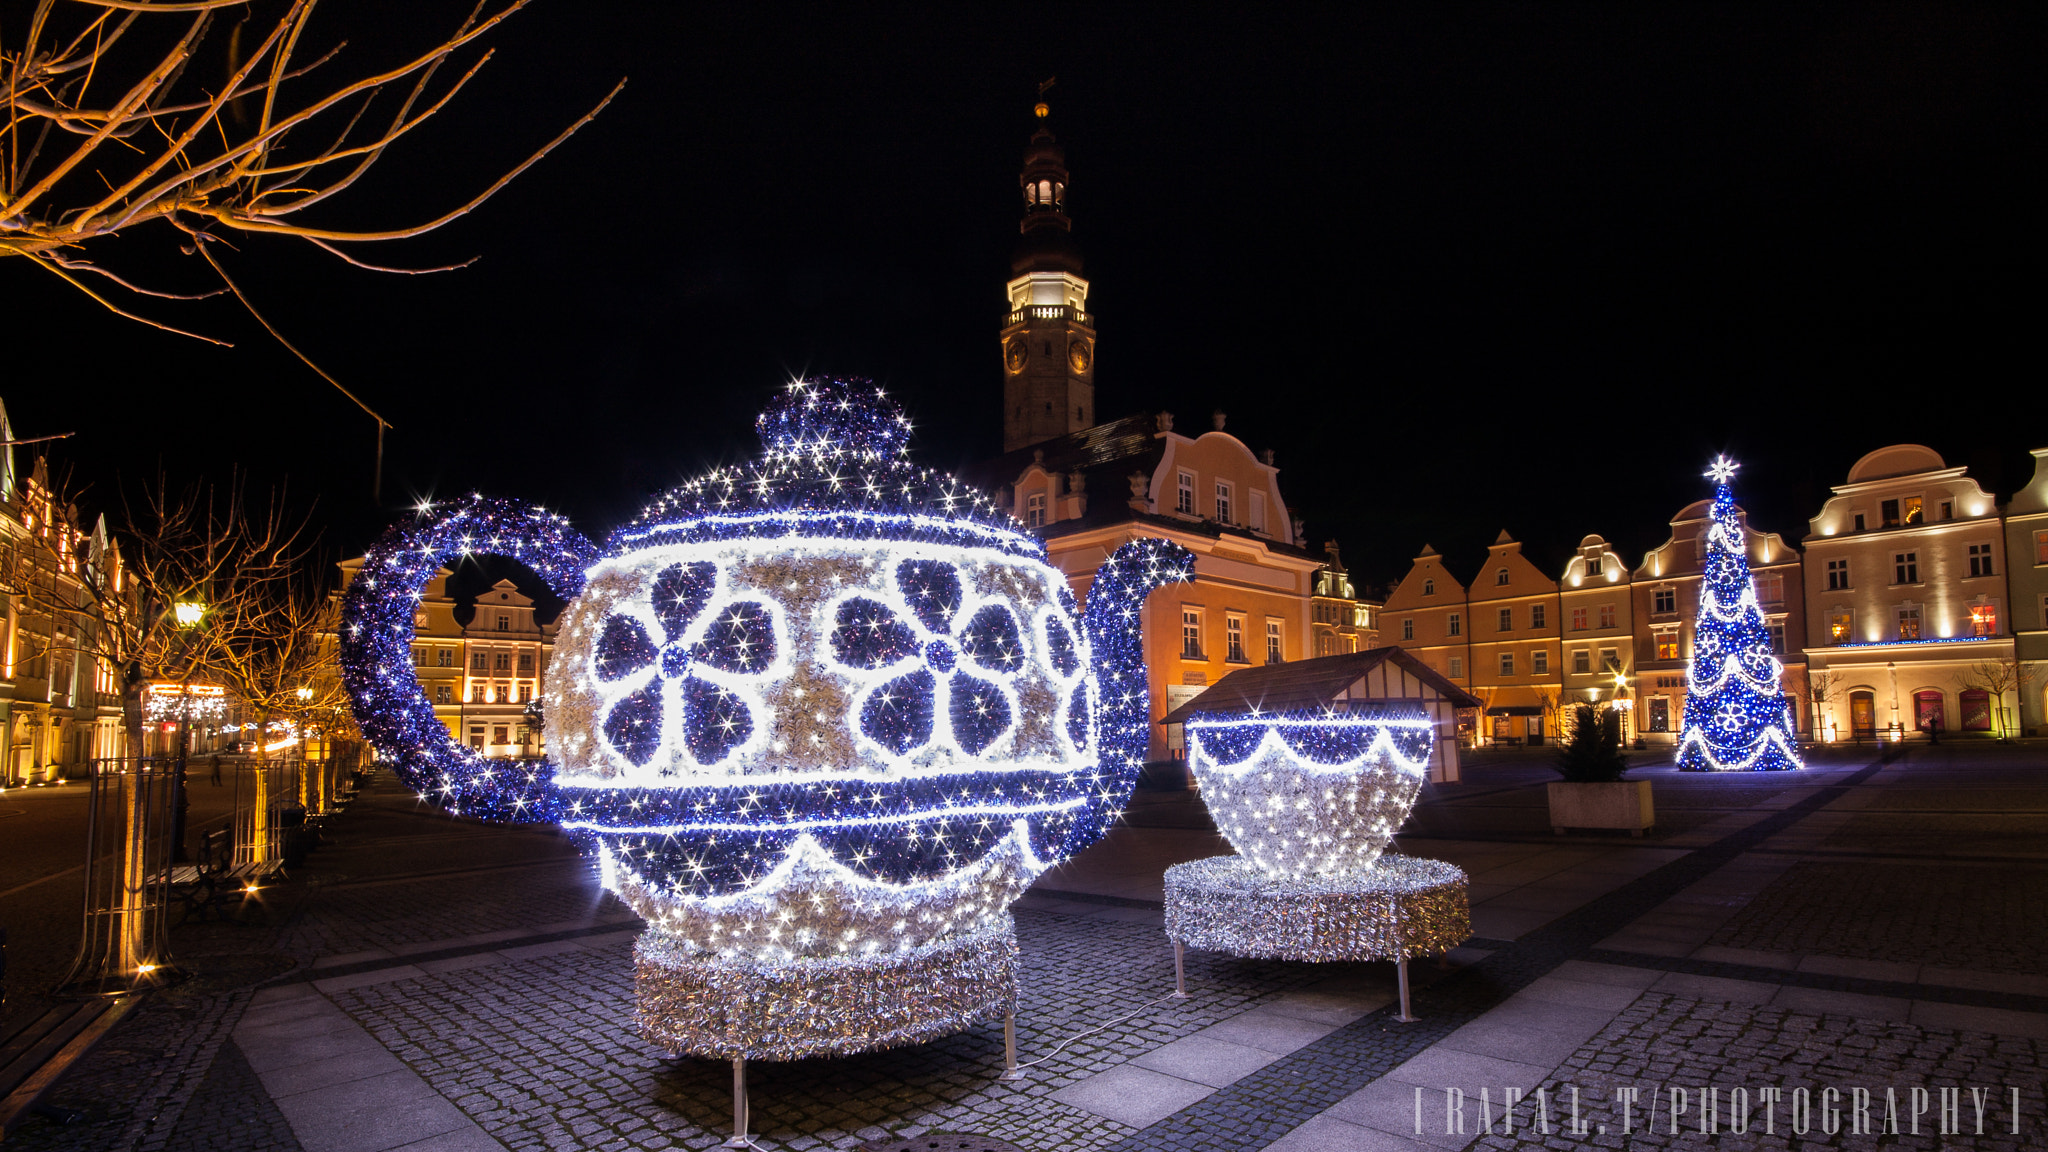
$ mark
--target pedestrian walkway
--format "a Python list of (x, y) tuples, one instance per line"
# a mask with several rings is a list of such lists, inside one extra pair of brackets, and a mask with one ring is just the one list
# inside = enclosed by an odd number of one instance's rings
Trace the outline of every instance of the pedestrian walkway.
[[(2012, 833), (2048, 840), (2047, 765), (2028, 749), (1946, 746), (1825, 763), (1791, 780), (1652, 776), (1669, 822), (1647, 839), (1549, 834), (1538, 780), (1514, 771), (1431, 792), (1400, 850), (1455, 862), (1471, 875), (1475, 939), (1438, 965), (1414, 965), (1416, 1023), (1394, 1020), (1390, 964), (1310, 965), (1188, 954), (1189, 1000), (1172, 1001), (1172, 955), (1160, 929), (1160, 876), (1170, 864), (1223, 851), (1216, 834), (1196, 828), (1126, 828), (1045, 877), (1016, 908), (1025, 967), (1018, 1028), (1026, 1079), (1000, 1082), (1001, 1032), (993, 1025), (909, 1049), (751, 1069), (758, 1146), (855, 1149), (870, 1141), (943, 1132), (989, 1135), (1028, 1149), (1520, 1149), (1614, 1145), (1625, 1122), (1636, 1147), (1691, 1144), (1710, 1088), (1716, 1125), (1732, 1122), (1733, 1088), (1756, 1111), (1761, 1087), (1876, 1091), (1957, 1086), (2023, 1091), (2023, 1132), (1994, 1123), (1949, 1148), (2048, 1147), (2042, 1078), (2048, 1035), (2048, 861)], [(729, 1068), (654, 1051), (633, 1033), (630, 948), (637, 925), (557, 838), (539, 831), (479, 829), (421, 813), (388, 786), (357, 806), (356, 839), (316, 856), (304, 907), (270, 944), (296, 966), (260, 987), (199, 998), (184, 1021), (148, 1018), (125, 1049), (121, 1033), (54, 1094), (89, 1111), (85, 1125), (25, 1127), (25, 1147), (198, 1147), (191, 1134), (211, 1134), (214, 1146), (320, 1151), (715, 1147), (729, 1125)], [(1987, 841), (1915, 856), (1919, 822), (1983, 819)], [(180, 1037), (191, 1064), (178, 1079), (135, 1054)], [(1861, 1147), (1872, 1138), (1814, 1131), (1798, 1146)], [(1668, 1132), (1673, 1085), (1687, 1092), (1682, 1134)], [(147, 1124), (122, 1106), (121, 1092), (153, 1109)], [(231, 1144), (221, 1144), (221, 1114), (242, 1118)], [(1639, 1092), (1624, 1119), (1615, 1089)], [(1930, 1113), (1919, 1146), (1938, 1147)]]

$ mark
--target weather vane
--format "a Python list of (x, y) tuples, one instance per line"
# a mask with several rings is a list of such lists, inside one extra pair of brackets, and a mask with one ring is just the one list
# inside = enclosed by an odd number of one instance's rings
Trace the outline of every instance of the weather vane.
[(1739, 463), (1728, 458), (1724, 453), (1716, 457), (1708, 470), (1704, 475), (1714, 480), (1717, 485), (1725, 485), (1730, 483), (1736, 470), (1740, 467)]

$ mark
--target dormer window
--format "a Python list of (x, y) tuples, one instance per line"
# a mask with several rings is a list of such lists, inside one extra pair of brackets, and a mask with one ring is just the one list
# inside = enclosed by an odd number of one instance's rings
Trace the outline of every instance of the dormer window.
[(1603, 571), (1603, 561), (1601, 557), (1592, 557), (1587, 559), (1586, 566), (1587, 575), (1594, 576), (1601, 575)]
[(1435, 594), (1434, 579), (1426, 578), (1423, 583), (1422, 594), (1426, 596)]
[(1497, 570), (1496, 577), (1496, 586), (1506, 586), (1509, 582), (1509, 571), (1506, 567), (1502, 567)]
[(1027, 496), (1025, 518), (1027, 526), (1034, 528), (1041, 527), (1045, 524), (1046, 502), (1045, 493), (1034, 493)]

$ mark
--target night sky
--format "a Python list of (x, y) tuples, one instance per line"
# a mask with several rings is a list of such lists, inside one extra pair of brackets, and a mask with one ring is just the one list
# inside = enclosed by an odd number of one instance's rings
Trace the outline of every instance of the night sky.
[[(752, 450), (751, 417), (771, 390), (797, 371), (872, 376), (907, 404), (925, 461), (954, 468), (1000, 449), (998, 326), (1020, 205), (1015, 178), (1041, 79), (1073, 173), (1070, 202), (1099, 329), (1098, 409), (1106, 417), (1162, 406), (1199, 432), (1217, 407), (1253, 449), (1276, 448), (1288, 503), (1368, 581), (1396, 579), (1426, 541), (1465, 574), (1503, 526), (1550, 567), (1588, 531), (1606, 534), (1634, 564), (1680, 506), (1710, 493), (1701, 468), (1722, 450), (1745, 462), (1737, 491), (1756, 525), (1796, 540), (1856, 457), (1892, 441), (1925, 442), (2009, 497), (2048, 438), (2042, 387), (2043, 10), (1928, 6), (1438, 6), (1279, 18), (1268, 7), (951, 6), (895, 17), (795, 8), (542, 0), (489, 38), (499, 53), (472, 87), (320, 222), (389, 228), (436, 214), (469, 195), (630, 77), (607, 113), (484, 208), (427, 239), (353, 249), (369, 260), (424, 265), (480, 255), (470, 269), (422, 278), (376, 275), (280, 238), (240, 239), (228, 266), (289, 336), (390, 418), (385, 503), (476, 489), (546, 501), (601, 536), (655, 490)], [(155, 471), (219, 475), (235, 464), (313, 496), (333, 550), (357, 552), (391, 513), (369, 502), (372, 423), (226, 304), (146, 302), (150, 314), (236, 341), (223, 350), (129, 324), (13, 260), (0, 262), (0, 297), (16, 305), (1, 391), (20, 436), (77, 430), (52, 456), (92, 483), (88, 506)], [(314, 30), (352, 43), (335, 67), (355, 67), (459, 19), (468, 4), (327, 2)], [(94, 257), (168, 287), (202, 284), (205, 271), (168, 230), (138, 229)]]

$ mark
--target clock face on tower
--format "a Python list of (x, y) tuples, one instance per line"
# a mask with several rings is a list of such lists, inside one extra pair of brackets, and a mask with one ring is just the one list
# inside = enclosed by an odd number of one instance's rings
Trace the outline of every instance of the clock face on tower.
[(1076, 340), (1069, 346), (1068, 355), (1071, 364), (1075, 372), (1087, 372), (1090, 366), (1092, 358), (1091, 348), (1086, 340)]
[(1028, 348), (1027, 343), (1022, 337), (1011, 339), (1005, 350), (1005, 361), (1009, 371), (1013, 373), (1021, 372), (1028, 358)]

